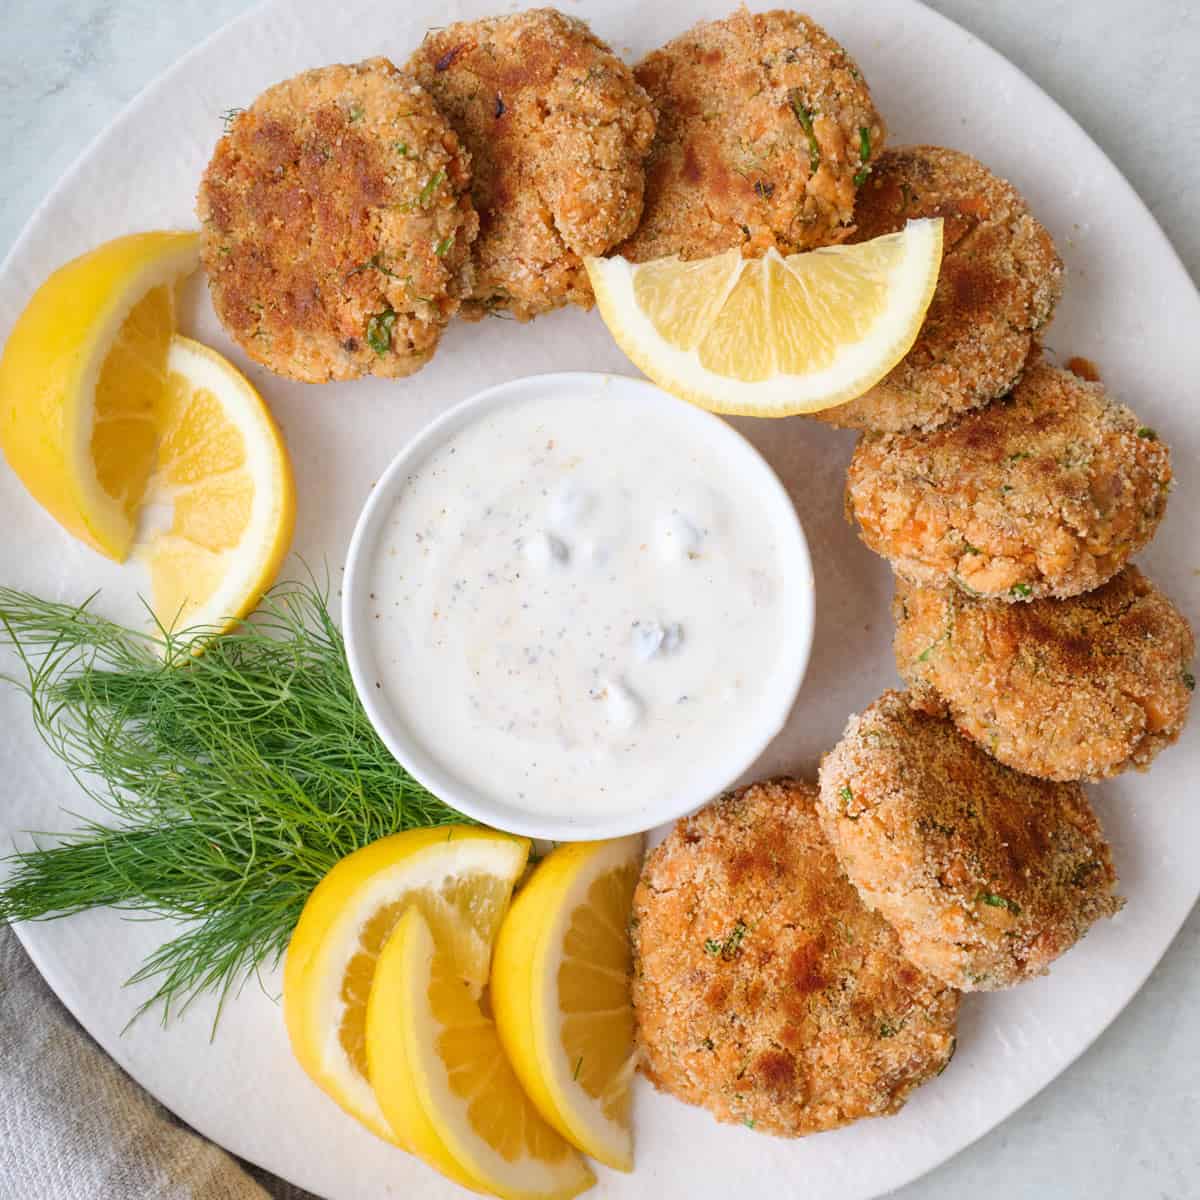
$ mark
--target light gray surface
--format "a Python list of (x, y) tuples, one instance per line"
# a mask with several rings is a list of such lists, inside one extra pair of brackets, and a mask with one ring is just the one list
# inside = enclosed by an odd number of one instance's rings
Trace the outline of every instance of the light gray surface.
[[(54, 998), (10, 930), (0, 926), (0, 1200), (268, 1200), (268, 1195), (228, 1154), (201, 1139), (152, 1099), (93, 1042)], [(305, 1200), (301, 1194), (278, 1191), (273, 1200)]]
[[(1157, 1200), (1200, 1197), (1200, 1090), (1196, 1085), (1200, 1048), (1191, 1017), (1200, 993), (1200, 913), (1194, 913), (1148, 985), (1086, 1056), (1013, 1118), (947, 1165), (895, 1195), (903, 1200), (990, 1200), (1001, 1196)], [(1200, 9), (1185, 0), (1147, 0), (1140, 4), (1051, 0), (1035, 6), (1004, 5), (991, 0), (939, 0), (933, 6), (980, 36), (1020, 66), (1078, 119), (1123, 170), (1163, 225), (1195, 280), (1200, 277), (1200, 235), (1193, 209), (1200, 176)], [(4, 185), (0, 199), (0, 251), (7, 250), (38, 201), (83, 147), (141, 87), (197, 41), (248, 6), (242, 0), (2, 0), (0, 22), (0, 145), (4, 152)], [(686, 24), (686, 6), (680, 3), (680, 26)]]

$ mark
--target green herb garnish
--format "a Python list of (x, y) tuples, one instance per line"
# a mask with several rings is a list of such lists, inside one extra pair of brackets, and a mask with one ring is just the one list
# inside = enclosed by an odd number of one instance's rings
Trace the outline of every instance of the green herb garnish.
[(860, 145), (859, 149), (861, 166), (858, 172), (854, 175), (853, 180), (855, 187), (860, 187), (868, 177), (870, 172), (868, 161), (870, 157), (871, 149), (870, 131), (868, 127), (859, 127)]
[(755, 1127), (756, 1123), (755, 1119), (751, 1118), (747, 1118), (743, 1120), (743, 1123), (748, 1129), (753, 1130)]
[(1153, 441), (1158, 440), (1158, 434), (1156, 430), (1150, 427), (1142, 426), (1137, 431), (1137, 437)]
[(879, 1027), (878, 1036), (882, 1039), (886, 1039), (894, 1037), (897, 1032), (896, 1028), (887, 1023), (881, 1023)]
[(155, 982), (157, 988), (138, 1012), (161, 1002), (164, 1021), (201, 992), (215, 990), (222, 1000), (257, 968), (278, 962), (310, 891), (342, 857), (383, 836), (405, 829), (464, 821), (403, 770), (377, 736), (357, 699), (339, 631), (328, 610), (326, 597), (312, 584), (284, 584), (272, 591), (254, 619), (219, 637), (212, 628), (148, 634), (121, 627), (79, 606), (49, 602), (12, 589), (0, 589), (0, 639), (16, 648), (24, 673), (15, 683), (29, 695), (35, 724), (46, 744), (108, 815), (83, 822), (76, 832), (13, 855), (5, 862), (11, 872), (0, 888), (0, 921), (47, 919), (105, 905), (152, 916), (182, 919), (186, 925), (148, 957), (129, 983)]
[(789, 92), (789, 103), (793, 112), (805, 133), (809, 148), (810, 174), (815, 174), (820, 165), (821, 159), (820, 147), (815, 134), (813, 119), (814, 113), (804, 106), (799, 89), (792, 88)]
[(849, 785), (844, 785), (838, 789), (838, 795), (844, 802), (849, 803), (853, 801), (853, 791)]
[(354, 124), (363, 118), (365, 111), (361, 105), (355, 104), (349, 109), (349, 121)]
[(440, 169), (432, 174), (421, 190), (418, 197), (419, 203), (422, 207), (428, 207), (436, 191), (440, 188), (446, 177), (444, 171)]
[(400, 277), (383, 263), (381, 255), (377, 253), (365, 262), (357, 265), (347, 273), (347, 278), (372, 269), (376, 270), (390, 278), (398, 278)]
[(447, 254), (454, 244), (456, 236), (455, 232), (451, 232), (438, 242), (434, 249), (435, 256), (443, 257)]
[(237, 118), (239, 116), (246, 111), (243, 107), (233, 107), (223, 111), (220, 116), (224, 126), (225, 132), (229, 132)]
[(389, 306), (370, 317), (367, 323), (365, 336), (369, 346), (380, 356), (384, 355), (391, 349), (392, 334), (396, 319), (396, 312)]
[(916, 663), (923, 663), (927, 662), (933, 653), (947, 638), (948, 634), (943, 634), (916, 657)]
[(722, 940), (714, 939), (706, 939), (704, 946), (706, 952), (714, 956), (718, 956), (727, 961), (735, 957), (747, 931), (746, 925), (739, 919), (729, 935)]
[(957, 1048), (957, 1037), (952, 1038), (950, 1055), (948, 1057), (946, 1061), (938, 1071), (936, 1076), (940, 1076), (947, 1068), (955, 1055)]
[(1018, 597), (1025, 598), (1029, 597), (1032, 593), (1032, 586), (1026, 583), (1016, 583), (1010, 589), (1010, 594)]
[(402, 157), (407, 158), (412, 156), (408, 144), (402, 141), (393, 142), (393, 147), (398, 154)]
[(989, 906), (1005, 908), (1015, 916), (1020, 914), (1021, 909), (1017, 903), (997, 894), (981, 888), (976, 897), (976, 903), (981, 902)]

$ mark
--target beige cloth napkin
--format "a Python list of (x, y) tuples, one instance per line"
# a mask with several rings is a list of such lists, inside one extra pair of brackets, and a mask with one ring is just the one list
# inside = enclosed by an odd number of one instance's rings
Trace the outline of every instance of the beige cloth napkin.
[(187, 1127), (127, 1076), (75, 1021), (42, 980), (12, 931), (0, 924), (0, 1200), (318, 1200), (310, 1194), (240, 1162)]

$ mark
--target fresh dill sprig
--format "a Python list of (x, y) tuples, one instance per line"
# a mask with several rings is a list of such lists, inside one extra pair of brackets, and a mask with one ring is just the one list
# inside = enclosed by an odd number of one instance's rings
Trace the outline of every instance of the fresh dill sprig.
[(11, 873), (0, 887), (0, 921), (51, 919), (101, 905), (184, 920), (185, 929), (154, 952), (129, 982), (153, 981), (157, 988), (138, 1012), (160, 1003), (164, 1022), (203, 991), (216, 990), (221, 1002), (257, 968), (278, 962), (310, 891), (339, 859), (373, 840), (404, 829), (464, 821), (402, 769), (376, 735), (355, 693), (340, 632), (330, 616), (324, 595), (311, 583), (276, 587), (250, 622), (217, 637), (210, 628), (146, 634), (119, 626), (79, 606), (51, 602), (0, 587), (0, 639), (16, 649), (25, 677), (9, 680), (28, 694), (36, 727), (47, 745), (114, 820), (87, 821), (74, 833), (7, 858)]

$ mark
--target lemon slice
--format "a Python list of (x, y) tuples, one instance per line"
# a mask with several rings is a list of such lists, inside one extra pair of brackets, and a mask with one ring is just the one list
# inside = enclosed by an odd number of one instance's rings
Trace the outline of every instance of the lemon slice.
[(704, 260), (682, 261), (675, 256), (635, 265), (620, 257), (585, 259), (600, 313), (618, 345), (641, 370), (664, 389), (711, 411), (758, 416), (783, 416), (826, 409), (861, 396), (903, 358), (916, 339), (937, 283), (942, 253), (941, 218), (909, 221), (904, 230), (860, 244), (834, 246), (785, 257), (772, 248), (765, 257), (746, 260), (737, 249)]
[(168, 351), (174, 326), (173, 289), (176, 280), (196, 268), (199, 252), (198, 233), (156, 232), (118, 238), (66, 264), (42, 284), (16, 322), (0, 359), (0, 440), (7, 459), (33, 496), (64, 528), (106, 556), (123, 562), (133, 544), (137, 512), (153, 468), (157, 437), (153, 413), (164, 384)]
[(554, 850), (539, 866), (518, 895), (500, 930), (492, 971), (492, 999), (500, 1035), (519, 1078), (544, 1117), (572, 1143), (606, 1165), (625, 1171), (632, 1170), (631, 1087), (634, 1065), (634, 1021), (630, 991), (631, 951), (628, 923), (642, 858), (643, 840), (638, 836), (603, 842), (570, 844)]
[(236, 368), (213, 350), (178, 335), (170, 342), (165, 383), (152, 416), (157, 448), (156, 470), (146, 489), (146, 502), (171, 506), (171, 525), (148, 541), (143, 551), (151, 572), (153, 610), (164, 626), (228, 625), (252, 610), (274, 579), (290, 545), (295, 522), (295, 490), (289, 458), (280, 431), (260, 395)]
[(541, 1118), (510, 1065), (487, 1009), (483, 983), (474, 976), (471, 963), (460, 961), (456, 940), (434, 930), (416, 904), (403, 915), (379, 956), (367, 1010), (367, 1051), (371, 1080), (380, 1104), (402, 1142), (443, 1174), (459, 1183), (512, 1200), (566, 1200), (591, 1186), (595, 1177), (579, 1153)]
[(529, 853), (529, 841), (472, 827), (452, 826), (409, 831), (380, 839), (342, 859), (312, 892), (293, 933), (285, 960), (283, 996), (284, 1015), (293, 1052), (310, 1077), (340, 1105), (383, 1138), (400, 1143), (379, 1106), (367, 1077), (366, 1008), (380, 950), (405, 909), (416, 905), (453, 950), (455, 960), (470, 986), (480, 991), (487, 981), (492, 945), (516, 881), (524, 869)]

